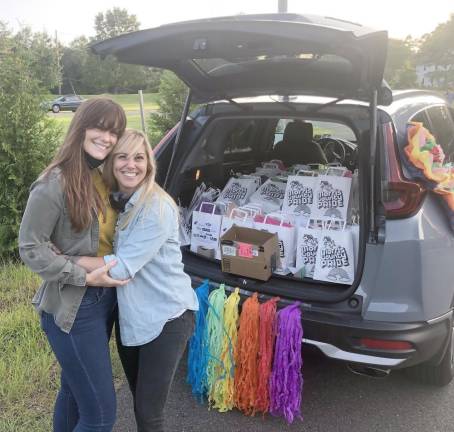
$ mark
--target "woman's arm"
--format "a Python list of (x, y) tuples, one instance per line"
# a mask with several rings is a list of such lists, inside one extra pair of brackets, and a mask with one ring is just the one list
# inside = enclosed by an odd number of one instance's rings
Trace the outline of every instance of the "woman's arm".
[(52, 249), (50, 239), (58, 220), (63, 215), (64, 201), (63, 194), (59, 178), (53, 177), (45, 181), (41, 181), (35, 184), (30, 193), (19, 231), (19, 253), (24, 263), (33, 271), (38, 274), (46, 281), (56, 281), (66, 284), (70, 284), (78, 286), (84, 286), (86, 282), (86, 270), (73, 263), (65, 256), (56, 254)]
[(105, 265), (104, 258), (100, 257), (76, 256), (78, 257), (71, 257), (71, 261), (75, 263), (86, 270), (88, 272), (92, 272), (92, 271), (104, 266)]
[(109, 271), (112, 278), (119, 279), (129, 279), (133, 278), (136, 272), (153, 259), (167, 239), (177, 223), (177, 217), (175, 212), (169, 203), (163, 202), (162, 214), (160, 214), (159, 209), (149, 208), (144, 209), (136, 220), (130, 222), (134, 226), (128, 227), (130, 231), (127, 239), (121, 243), (115, 255), (108, 255), (104, 257), (104, 262), (109, 263), (116, 260), (118, 264)]

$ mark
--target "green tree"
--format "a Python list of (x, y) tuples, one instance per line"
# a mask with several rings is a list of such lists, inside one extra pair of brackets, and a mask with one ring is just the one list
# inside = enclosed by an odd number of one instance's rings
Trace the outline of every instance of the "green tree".
[(434, 31), (423, 36), (422, 42), (418, 56), (418, 63), (431, 64), (437, 66), (441, 66), (441, 69), (434, 72), (432, 77), (438, 81), (444, 89), (448, 88), (450, 84), (454, 83), (454, 14), (451, 14), (448, 21), (437, 26)]
[(36, 78), (33, 61), (35, 54), (28, 49), (27, 45), (22, 43), (21, 39), (13, 36), (2, 26), (0, 33), (0, 257), (10, 256), (16, 252), (17, 246), (17, 234), (20, 222), (28, 196), (29, 187), (50, 160), (56, 148), (60, 135), (60, 130), (46, 114), (41, 105), (42, 101), (39, 96), (43, 91), (43, 82)]
[(102, 59), (89, 52), (89, 43), (99, 41), (133, 31), (139, 30), (140, 25), (136, 16), (128, 14), (126, 9), (114, 8), (103, 13), (98, 13), (95, 18), (95, 37), (90, 41), (85, 38), (80, 38), (72, 42), (70, 46), (66, 49), (62, 60), (64, 73), (63, 79), (66, 91), (72, 91), (73, 86), (78, 93), (95, 94), (108, 92), (113, 93), (127, 93), (136, 92), (140, 89), (147, 91), (156, 91), (158, 86), (160, 73), (156, 69), (135, 65), (120, 64), (112, 55)]
[(158, 143), (165, 133), (173, 127), (180, 119), (187, 92), (187, 87), (175, 74), (169, 71), (164, 71), (161, 77), (161, 81), (159, 87), (159, 93), (158, 102), (159, 108), (158, 112), (150, 114), (148, 121), (149, 140), (153, 147)]
[(62, 67), (62, 92), (66, 94), (76, 92), (74, 93), (85, 94), (90, 93), (83, 85), (83, 81), (85, 73), (85, 68), (89, 54), (88, 48), (89, 41), (84, 35), (72, 41), (69, 46), (64, 48), (61, 61)]
[(61, 56), (60, 51), (56, 46), (50, 36), (45, 33), (33, 33), (29, 27), (22, 28), (20, 31), (13, 35), (7, 31), (5, 24), (3, 27), (5, 32), (9, 33), (9, 37), (14, 45), (16, 50), (20, 50), (28, 55), (23, 56), (23, 60), (26, 64), (28, 69), (33, 72), (33, 76), (38, 82), (41, 87), (48, 91), (57, 86), (61, 79), (61, 71), (59, 67), (59, 60)]
[(385, 78), (392, 88), (401, 89), (403, 88), (416, 87), (416, 74), (414, 68), (414, 58), (415, 40), (408, 36), (405, 40), (390, 39), (388, 43), (388, 52), (385, 70)]
[(112, 9), (108, 10), (104, 13), (101, 12), (96, 15), (95, 22), (96, 40), (104, 40), (121, 34), (139, 30), (140, 24), (135, 15), (130, 15), (125, 8), (123, 9), (115, 7)]

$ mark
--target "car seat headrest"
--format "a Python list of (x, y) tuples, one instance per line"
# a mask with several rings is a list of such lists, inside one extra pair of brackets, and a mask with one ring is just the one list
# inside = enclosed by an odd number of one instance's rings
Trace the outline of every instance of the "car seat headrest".
[(284, 132), (283, 141), (311, 141), (313, 138), (313, 125), (310, 123), (297, 121), (287, 124)]

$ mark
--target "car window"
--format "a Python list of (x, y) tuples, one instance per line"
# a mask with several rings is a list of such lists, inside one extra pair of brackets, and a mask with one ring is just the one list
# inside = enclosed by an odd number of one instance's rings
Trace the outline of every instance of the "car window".
[(232, 129), (226, 138), (226, 143), (224, 147), (224, 155), (232, 155), (236, 153), (246, 153), (252, 151), (252, 140), (255, 132), (257, 128), (256, 121), (252, 119), (245, 122), (238, 123), (238, 127)]
[(438, 106), (436, 107), (429, 108), (428, 112), (431, 124), (433, 129), (432, 132), (435, 137), (437, 141), (443, 148), (445, 152), (450, 150), (454, 136), (454, 124), (449, 112), (445, 106)]
[(437, 143), (441, 145), (446, 155), (452, 160), (454, 149), (454, 122), (450, 112), (446, 106), (440, 105), (431, 107), (426, 110), (419, 113), (411, 119), (414, 121), (421, 122), (431, 133), (436, 139)]

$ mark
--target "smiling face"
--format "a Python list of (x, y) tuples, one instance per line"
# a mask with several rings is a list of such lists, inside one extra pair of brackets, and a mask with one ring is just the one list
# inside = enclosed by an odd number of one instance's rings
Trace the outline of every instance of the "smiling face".
[(117, 141), (117, 136), (114, 132), (107, 130), (103, 130), (95, 128), (89, 128), (91, 129), (86, 129), (84, 142), (83, 144), (83, 148), (89, 155), (98, 160), (104, 160), (108, 155)]
[(114, 155), (113, 160), (113, 174), (118, 184), (119, 191), (127, 195), (130, 195), (136, 191), (141, 185), (147, 174), (148, 161), (144, 143), (143, 143), (130, 152), (126, 152), (124, 149)]

